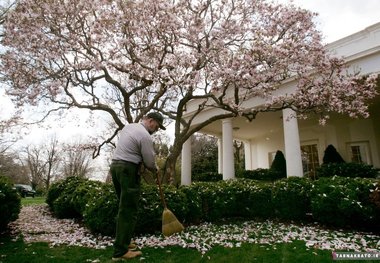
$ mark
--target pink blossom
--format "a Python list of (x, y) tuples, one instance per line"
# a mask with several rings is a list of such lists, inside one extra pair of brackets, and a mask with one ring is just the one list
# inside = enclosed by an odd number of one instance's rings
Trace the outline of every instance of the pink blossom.
[[(240, 247), (242, 243), (262, 244), (269, 245), (273, 247), (278, 243), (288, 243), (298, 240), (304, 241), (307, 248), (314, 248), (326, 250), (346, 250), (362, 252), (380, 252), (379, 242), (379, 236), (375, 234), (352, 231), (326, 230), (320, 227), (316, 224), (308, 225), (286, 224), (269, 221), (248, 221), (237, 224), (214, 225), (209, 223), (204, 223), (200, 225), (187, 227), (184, 232), (168, 237), (161, 235), (147, 235), (135, 237), (134, 241), (140, 248), (149, 247), (156, 247), (163, 248), (173, 246), (180, 246), (184, 248), (195, 249), (204, 254), (216, 245), (230, 248), (235, 247)], [(48, 242), (53, 246), (63, 244), (73, 246), (81, 246), (99, 249), (103, 249), (112, 245), (112, 237), (95, 236), (82, 226), (70, 219), (57, 219), (52, 216), (46, 205), (23, 206), (19, 219), (11, 224), (14, 235), (22, 234), (25, 242)]]

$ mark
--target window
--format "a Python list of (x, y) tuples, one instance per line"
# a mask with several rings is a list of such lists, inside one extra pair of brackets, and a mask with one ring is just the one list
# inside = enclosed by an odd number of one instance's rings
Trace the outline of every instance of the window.
[(315, 176), (315, 170), (320, 166), (319, 162), (318, 149), (317, 144), (309, 144), (307, 145), (302, 145), (301, 148), (301, 154), (304, 174), (308, 176), (313, 177)]
[(370, 142), (367, 141), (363, 142), (352, 142), (348, 143), (347, 147), (349, 160), (351, 162), (362, 163), (371, 164), (371, 160), (369, 147), (369, 143)]

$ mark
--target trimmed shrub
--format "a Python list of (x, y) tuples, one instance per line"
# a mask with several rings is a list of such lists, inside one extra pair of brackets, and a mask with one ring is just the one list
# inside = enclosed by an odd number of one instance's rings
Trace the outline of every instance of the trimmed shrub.
[[(186, 205), (188, 202), (187, 197), (184, 192), (171, 185), (162, 185), (165, 197), (166, 202), (168, 207), (176, 216), (180, 221), (184, 221), (189, 211), (188, 207)], [(160, 214), (162, 214), (163, 208), (163, 207), (160, 200), (161, 207), (159, 208), (160, 210)], [(158, 187), (157, 187), (153, 190), (158, 193)]]
[[(116, 219), (118, 208), (118, 201), (112, 184), (105, 184), (100, 187), (96, 187), (89, 196), (89, 199), (83, 216), (85, 224), (87, 225), (92, 232), (99, 233), (104, 235), (113, 236), (115, 232)], [(137, 234), (150, 233), (161, 230), (162, 220), (163, 205), (162, 205), (157, 186), (153, 185), (142, 184), (141, 189), (141, 197), (139, 203), (138, 219), (135, 231)], [(183, 204), (187, 204), (186, 196), (183, 192), (179, 191), (173, 186), (163, 186), (164, 190), (164, 193), (168, 208), (173, 212), (180, 221), (184, 221), (188, 213), (188, 207)]]
[[(273, 208), (271, 200), (271, 185), (267, 183), (261, 183), (257, 181), (246, 179), (241, 179), (237, 180), (230, 180), (213, 183), (195, 183), (188, 187), (192, 189), (192, 192), (198, 193), (200, 195), (201, 211), (197, 210), (197, 213), (200, 213), (201, 220), (212, 221), (217, 221), (224, 218), (238, 217), (249, 218), (261, 217), (262, 218), (267, 218), (273, 216)], [(200, 209), (198, 205), (196, 209)]]
[(53, 211), (53, 204), (56, 199), (60, 196), (65, 188), (66, 180), (60, 180), (50, 185), (46, 198), (46, 202), (51, 210)]
[(278, 150), (275, 155), (275, 157), (271, 165), (270, 170), (275, 171), (278, 173), (278, 177), (273, 178), (274, 180), (278, 179), (285, 178), (287, 177), (286, 162), (284, 154), (280, 151)]
[(77, 177), (69, 177), (53, 184), (49, 189), (46, 201), (50, 208), (53, 213), (59, 218), (82, 218), (82, 211), (80, 211), (79, 205), (74, 204), (75, 198), (74, 199), (76, 189), (80, 186), (85, 184), (90, 180), (86, 179)]
[(84, 179), (81, 181), (76, 186), (74, 191), (70, 194), (71, 196), (70, 202), (72, 207), (75, 211), (77, 213), (83, 215), (89, 201), (94, 198), (93, 196), (99, 197), (95, 194), (102, 190), (104, 184), (103, 182)]
[[(198, 182), (188, 186), (182, 186), (178, 189), (173, 186), (163, 186), (168, 207), (184, 225), (208, 221), (212, 222), (234, 217), (249, 219), (259, 218), (264, 219), (273, 218), (289, 220), (304, 220), (308, 218), (307, 214), (312, 212), (315, 220), (327, 225), (343, 227), (348, 226), (358, 228), (365, 226), (371, 230), (380, 228), (376, 223), (380, 221), (379, 192), (380, 187), (379, 180), (371, 179), (332, 177), (334, 178), (322, 178), (316, 181), (312, 181), (307, 178), (292, 177), (271, 183), (247, 179), (242, 179), (212, 182)], [(61, 187), (61, 195), (56, 194), (53, 206), (61, 211), (74, 211), (81, 214), (87, 227), (93, 232), (110, 236), (114, 236), (118, 202), (113, 185), (84, 180), (70, 178), (52, 187), (54, 191)], [(140, 234), (161, 231), (163, 206), (161, 202), (157, 186), (142, 184), (141, 195), (136, 233)]]
[(197, 173), (193, 175), (192, 176), (192, 180), (195, 182), (214, 182), (221, 181), (223, 178), (222, 174), (221, 174), (214, 172), (207, 172), (203, 173)]
[[(138, 221), (136, 225), (136, 233), (149, 233), (157, 231), (161, 229), (162, 223), (162, 218), (163, 206), (161, 202), (160, 196), (156, 185), (152, 185), (142, 184), (141, 191), (141, 197), (139, 201)], [(167, 193), (166, 186), (161, 186), (163, 187), (164, 195)], [(170, 210), (177, 216), (168, 203), (167, 204)], [(168, 200), (168, 198), (165, 199)]]
[(9, 223), (17, 219), (21, 209), (21, 199), (17, 192), (13, 187), (13, 185), (8, 177), (0, 176), (0, 233), (6, 230)]
[(327, 225), (339, 227), (349, 227), (373, 229), (379, 230), (380, 210), (371, 200), (371, 195), (380, 185), (378, 180), (362, 178), (354, 178), (334, 177), (332, 178), (322, 178), (316, 181), (311, 193), (311, 205), (313, 216), (317, 221)]
[(220, 182), (213, 183), (205, 182), (201, 182), (195, 183), (190, 186), (200, 196), (201, 202), (202, 220), (211, 221), (225, 217), (225, 211), (226, 207), (225, 206), (227, 197), (222, 185), (224, 185), (226, 181), (218, 181)]
[(54, 215), (59, 218), (83, 218), (85, 223), (90, 230), (94, 232), (106, 235), (113, 235), (115, 227), (115, 217), (117, 210), (117, 202), (115, 193), (112, 185), (108, 185), (98, 181), (94, 181), (77, 177), (69, 177), (54, 184), (50, 188), (47, 197), (47, 202)]
[(295, 177), (289, 177), (289, 178), (277, 181), (273, 184), (272, 195), (272, 200), (275, 211), (275, 216), (278, 218), (288, 220), (302, 220), (306, 219), (307, 215), (311, 211), (310, 202), (310, 190), (312, 186), (311, 180), (307, 178)]
[(199, 223), (201, 222), (203, 217), (202, 214), (202, 201), (201, 196), (198, 191), (199, 189), (195, 183), (194, 183), (189, 186), (182, 186), (178, 189), (186, 196), (187, 203), (184, 205), (188, 208), (187, 214), (184, 219), (184, 223)]
[(267, 183), (263, 183), (258, 181), (246, 179), (241, 179), (234, 182), (238, 188), (238, 194), (236, 202), (236, 208), (239, 212), (241, 217), (250, 218), (270, 218), (274, 216), (274, 210), (272, 200), (272, 184)]
[(326, 164), (323, 164), (316, 169), (316, 178), (337, 176), (340, 177), (348, 177), (353, 178), (357, 177), (362, 178), (375, 178), (378, 174), (379, 170), (370, 165), (362, 163), (330, 163)]
[(330, 144), (331, 145), (328, 145), (324, 152), (323, 160), (323, 164), (334, 163), (345, 163), (345, 162), (334, 146)]
[[(158, 187), (155, 185), (147, 185), (143, 184), (141, 190), (140, 207), (138, 215), (138, 221), (136, 225), (136, 233), (149, 233), (157, 231), (161, 231), (163, 206), (159, 193)], [(179, 221), (183, 222), (188, 212), (188, 208), (185, 204), (187, 204), (186, 195), (173, 186), (164, 185), (162, 186), (166, 203), (170, 211), (177, 217)]]
[(224, 218), (238, 215), (236, 207), (236, 202), (237, 196), (234, 194), (237, 189), (233, 188), (234, 180), (228, 180), (226, 181), (221, 181), (214, 183), (198, 183), (194, 186), (201, 198), (202, 206), (202, 214), (203, 220), (210, 221), (215, 221)]
[(378, 187), (377, 187), (372, 191), (371, 192), (370, 196), (370, 200), (379, 210), (380, 212), (380, 186), (378, 183)]
[(260, 168), (253, 170), (249, 170), (243, 171), (236, 176), (239, 178), (243, 178), (255, 180), (268, 181), (274, 181), (281, 178), (281, 173), (275, 170), (262, 168)]
[(237, 180), (226, 180), (218, 183), (212, 194), (214, 198), (213, 204), (214, 210), (209, 215), (213, 221), (216, 220), (220, 220), (220, 218), (243, 217), (243, 209), (245, 209), (248, 200), (243, 200), (244, 193), (246, 193), (247, 185), (242, 184)]
[(83, 219), (85, 224), (92, 232), (97, 233), (108, 236), (114, 236), (115, 234), (116, 221), (115, 220), (117, 214), (118, 206), (117, 197), (112, 184), (103, 184), (99, 187), (92, 188), (91, 193), (87, 195), (88, 199), (83, 214)]

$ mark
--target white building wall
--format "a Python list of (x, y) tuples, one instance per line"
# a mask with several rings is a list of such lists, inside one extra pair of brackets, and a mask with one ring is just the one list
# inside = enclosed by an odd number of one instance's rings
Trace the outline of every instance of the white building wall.
[(330, 144), (335, 145), (333, 146), (337, 148), (336, 135), (334, 128), (330, 126), (326, 127), (319, 127), (315, 125), (314, 125), (310, 127), (303, 127), (300, 131), (300, 142), (301, 146), (308, 145), (317, 144), (319, 162), (321, 165), (323, 158), (324, 151), (329, 143)]
[(319, 164), (323, 164), (323, 157), (326, 147), (330, 144), (334, 146), (345, 161), (349, 162), (349, 156), (348, 143), (357, 142), (368, 142), (370, 149), (370, 155), (372, 163), (375, 167), (380, 167), (379, 156), (379, 152), (377, 144), (380, 132), (379, 128), (376, 127), (374, 119), (353, 119), (345, 118), (343, 119), (338, 119), (330, 120), (326, 126), (313, 125), (300, 128), (300, 137), (301, 145), (306, 145), (316, 143), (317, 141), (318, 147)]
[(251, 143), (252, 153), (252, 169), (263, 168), (269, 168), (271, 164), (269, 162), (269, 154), (277, 151), (278, 150), (284, 152), (284, 144), (283, 140), (281, 136), (283, 137), (283, 135), (279, 133), (274, 133), (269, 137), (263, 137), (257, 138)]
[[(300, 130), (300, 139), (301, 145), (307, 145), (317, 143), (319, 162), (322, 165), (324, 152), (326, 148), (330, 144), (334, 146), (345, 160), (349, 161), (347, 146), (347, 143), (352, 142), (369, 141), (370, 147), (371, 159), (375, 167), (380, 167), (379, 159), (379, 155), (377, 143), (380, 138), (380, 123), (374, 126), (374, 121), (370, 119), (358, 120), (343, 119), (341, 120), (331, 120), (324, 126), (315, 124), (311, 125), (300, 122), (301, 127)], [(273, 133), (269, 136), (263, 136), (251, 141), (251, 161), (252, 169), (263, 168), (269, 168), (271, 164), (269, 162), (269, 153), (275, 153), (278, 149), (284, 153), (284, 144), (282, 131)]]
[(370, 159), (371, 163), (377, 167), (380, 167), (378, 154), (376, 145), (376, 141), (375, 130), (373, 125), (373, 121), (368, 119), (363, 120), (358, 120), (351, 122), (346, 126), (348, 126), (349, 140), (345, 143), (346, 151), (346, 155), (348, 155), (347, 143), (360, 142), (368, 142), (369, 144)]
[(257, 169), (259, 167), (258, 164), (258, 155), (259, 153), (258, 146), (256, 138), (255, 140), (251, 140), (251, 164), (252, 170)]

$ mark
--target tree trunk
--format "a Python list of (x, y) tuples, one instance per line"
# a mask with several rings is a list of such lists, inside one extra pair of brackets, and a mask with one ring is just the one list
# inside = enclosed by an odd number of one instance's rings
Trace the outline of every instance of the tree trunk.
[(177, 137), (174, 141), (172, 149), (169, 154), (167, 158), (165, 163), (164, 172), (162, 180), (163, 181), (167, 182), (172, 185), (180, 185), (180, 178), (176, 180), (176, 164), (178, 159), (181, 154), (183, 143), (181, 139), (180, 141)]

